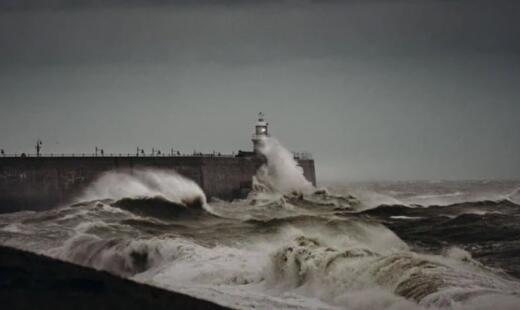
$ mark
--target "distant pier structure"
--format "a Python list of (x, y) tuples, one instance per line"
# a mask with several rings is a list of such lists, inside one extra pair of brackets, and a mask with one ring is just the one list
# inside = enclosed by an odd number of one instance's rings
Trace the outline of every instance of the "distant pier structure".
[[(196, 182), (203, 190), (209, 199), (215, 197), (226, 200), (244, 197), (251, 189), (252, 177), (265, 160), (262, 156), (258, 156), (258, 151), (264, 137), (269, 137), (268, 124), (265, 120), (264, 115), (260, 112), (252, 139), (253, 151), (238, 151), (237, 153), (224, 155), (216, 152), (205, 154), (194, 151), (192, 155), (173, 151), (162, 153), (155, 152), (151, 155), (145, 155), (141, 149), (132, 154), (107, 154), (97, 147), (95, 154), (41, 154), (41, 140), (37, 142), (36, 154), (8, 154), (3, 150), (0, 160), (0, 213), (21, 210), (35, 210), (46, 209), (72, 202), (94, 181), (103, 174), (112, 171), (130, 172), (148, 168), (174, 171)], [(314, 161), (308, 153), (294, 153), (295, 159), (303, 169), (305, 177), (315, 185), (316, 181)]]
[(253, 135), (252, 139), (254, 151), (257, 155), (260, 154), (260, 150), (262, 146), (262, 144), (265, 138), (269, 137), (269, 133), (268, 124), (264, 119), (264, 115), (261, 111), (258, 115), (258, 120), (255, 126), (255, 132)]

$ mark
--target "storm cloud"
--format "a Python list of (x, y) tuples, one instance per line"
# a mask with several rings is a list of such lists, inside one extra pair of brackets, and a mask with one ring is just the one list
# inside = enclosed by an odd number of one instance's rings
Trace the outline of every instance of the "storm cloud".
[(96, 145), (111, 153), (134, 153), (136, 148), (210, 152), (214, 150), (226, 153), (251, 147), (250, 136), (257, 112), (263, 111), (271, 125), (273, 134), (294, 151), (306, 150), (314, 153), (319, 180), (357, 179), (431, 179), (516, 178), (520, 176), (519, 116), (520, 112), (520, 4), (516, 1), (267, 1), (32, 1), (10, 0), (0, 5), (0, 145), (7, 153), (30, 152), (37, 137), (44, 141), (44, 152), (91, 153)]

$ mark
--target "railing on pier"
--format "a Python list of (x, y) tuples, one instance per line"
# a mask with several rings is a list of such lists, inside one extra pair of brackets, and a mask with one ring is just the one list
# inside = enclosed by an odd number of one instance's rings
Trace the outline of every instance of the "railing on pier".
[(53, 158), (58, 157), (71, 157), (75, 158), (80, 157), (95, 157), (103, 158), (112, 157), (126, 157), (153, 158), (158, 157), (162, 158), (169, 157), (209, 157), (232, 158), (237, 155), (232, 154), (210, 153), (200, 153), (196, 152), (191, 154), (179, 153), (142, 154), (122, 153), (106, 153), (102, 154), (84, 153), (56, 153), (38, 154), (20, 153), (4, 154), (0, 155), (0, 158), (38, 158), (43, 157), (47, 158), (49, 157)]
[[(206, 153), (196, 152), (188, 154), (186, 153), (174, 152), (172, 153), (149, 154), (123, 153), (106, 153), (102, 154), (88, 153), (54, 153), (38, 154), (21, 153), (1, 154), (0, 158), (38, 158), (43, 157), (47, 158), (66, 157), (78, 158), (85, 157), (95, 158), (122, 157), (149, 158), (181, 157), (208, 157), (231, 158), (235, 157), (240, 153), (227, 154), (217, 153), (219, 152), (211, 153)], [(313, 158), (311, 153), (307, 152), (293, 152), (294, 158), (300, 160), (312, 160)]]
[(295, 159), (302, 160), (312, 160), (313, 158), (311, 153), (307, 152), (293, 152), (293, 155)]

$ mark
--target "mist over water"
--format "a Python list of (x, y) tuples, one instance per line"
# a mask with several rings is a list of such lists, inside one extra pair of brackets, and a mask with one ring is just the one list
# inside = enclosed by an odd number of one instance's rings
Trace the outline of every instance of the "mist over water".
[(306, 180), (291, 153), (272, 137), (264, 141), (261, 151), (267, 161), (254, 178), (254, 189), (248, 198), (231, 202), (216, 200), (208, 201), (197, 184), (171, 171), (147, 170), (108, 173), (92, 184), (74, 205), (41, 212), (19, 212), (0, 216), (0, 243), (111, 272), (137, 281), (188, 294), (239, 309), (429, 309), (517, 309), (520, 302), (520, 260), (520, 243), (515, 238), (520, 232), (516, 219), (520, 216), (520, 206), (515, 202), (520, 182), (418, 182), (383, 184), (338, 184), (327, 189), (316, 189)]

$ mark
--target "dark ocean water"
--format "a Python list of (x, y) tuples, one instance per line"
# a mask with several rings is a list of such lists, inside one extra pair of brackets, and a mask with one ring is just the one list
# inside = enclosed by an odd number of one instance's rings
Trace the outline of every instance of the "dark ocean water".
[[(0, 216), (0, 243), (21, 248), (111, 272), (143, 282), (204, 298), (232, 307), (243, 308), (294, 308), (301, 309), (335, 308), (358, 309), (415, 308), (483, 309), (492, 304), (499, 304), (501, 309), (517, 309), (520, 301), (520, 241), (520, 205), (515, 201), (520, 182), (438, 182), (350, 184), (332, 186), (329, 192), (322, 191), (306, 195), (277, 195), (270, 193), (259, 193), (248, 199), (233, 202), (215, 201), (207, 203), (195, 185), (188, 182), (180, 196), (174, 191), (162, 196), (145, 195), (107, 199), (94, 199), (42, 212), (19, 212)], [(158, 174), (167, 184), (179, 177), (162, 172)], [(367, 195), (372, 195), (372, 202), (388, 202), (374, 205), (362, 201)], [(490, 199), (478, 197), (483, 193)]]
[(215, 200), (207, 202), (204, 193), (195, 183), (169, 171), (136, 171), (132, 175), (114, 172), (105, 175), (89, 187), (76, 203), (41, 212), (26, 211), (0, 215), (0, 244), (20, 248), (109, 272), (141, 282), (203, 298), (234, 308), (252, 309), (520, 309), (520, 195), (520, 181), (408, 182), (336, 184), (320, 189), (313, 188), (303, 177), (288, 151), (276, 145), (264, 152), (269, 161), (253, 179), (254, 189), (247, 199), (230, 202)]
[[(471, 253), (472, 257), (488, 266), (500, 269), (512, 276), (520, 279), (520, 206), (517, 202), (520, 198), (519, 188), (520, 182), (514, 181), (471, 181), (447, 182), (392, 182), (369, 184), (368, 188), (395, 199), (371, 209), (361, 212), (369, 217), (379, 220), (416, 250), (441, 254), (447, 247), (454, 246), (462, 248)], [(367, 187), (367, 185), (355, 184), (354, 187)]]

